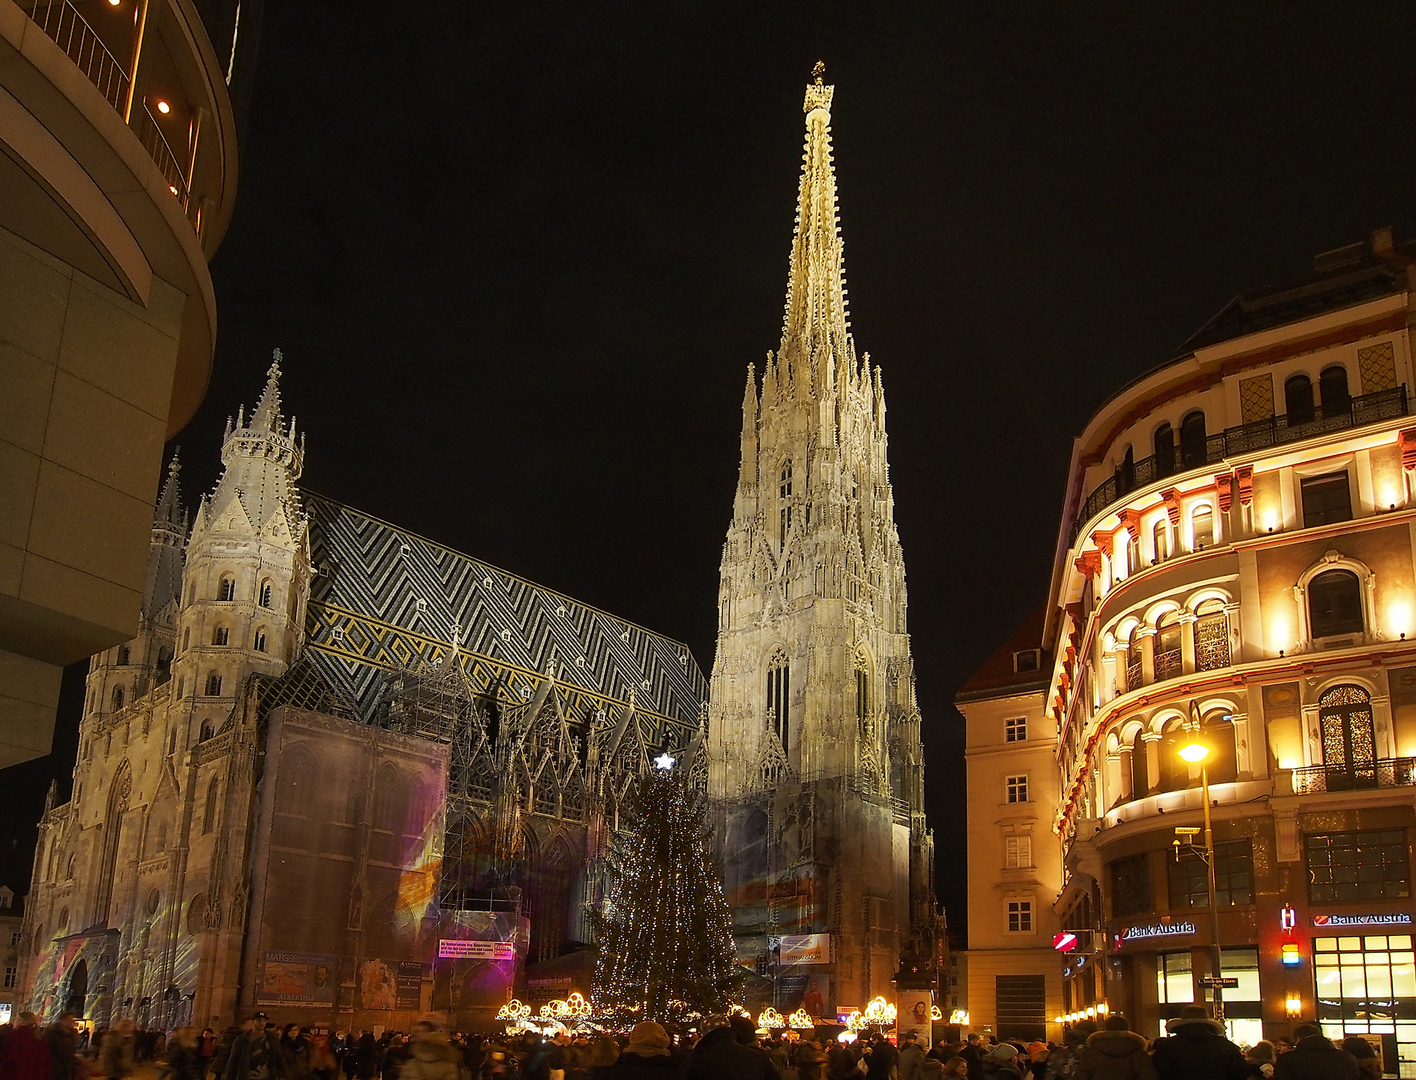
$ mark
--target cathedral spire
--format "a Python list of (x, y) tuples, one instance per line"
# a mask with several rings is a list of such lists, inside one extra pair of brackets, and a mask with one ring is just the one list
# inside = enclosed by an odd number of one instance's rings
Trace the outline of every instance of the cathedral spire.
[(281, 418), (281, 403), (279, 385), (279, 380), (282, 373), (280, 365), (283, 356), (279, 348), (273, 350), (273, 359), (267, 374), (267, 382), (250, 420), (249, 428), (256, 431), (269, 432), (278, 430)]
[(179, 479), (181, 469), (180, 458), (180, 446), (174, 450), (167, 474), (155, 511), (154, 525), (181, 526), (185, 517), (181, 499)]
[(806, 126), (804, 161), (800, 182), (795, 232), (791, 254), (782, 343), (778, 354), (782, 365), (800, 380), (809, 379), (814, 387), (830, 390), (829, 369), (854, 357), (849, 337), (842, 240), (840, 233), (829, 115), (835, 87), (823, 84), (824, 63), (818, 62), (814, 69), (815, 82), (807, 85), (804, 103)]

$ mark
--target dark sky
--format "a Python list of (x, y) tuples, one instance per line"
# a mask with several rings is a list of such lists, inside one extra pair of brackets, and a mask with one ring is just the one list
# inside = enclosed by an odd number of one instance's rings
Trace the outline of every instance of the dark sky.
[[(826, 59), (856, 346), (884, 368), (896, 509), (908, 573), (911, 632), (930, 755), (928, 780), (940, 864), (962, 863), (962, 726), (949, 701), (961, 682), (1045, 596), (1071, 440), (1098, 404), (1129, 378), (1163, 361), (1233, 294), (1303, 274), (1314, 255), (1394, 224), (1399, 241), (1416, 233), (1416, 95), (1411, 90), (1416, 27), (1409, 5), (506, 3), (427, 2), (412, 5), (267, 4), (233, 226), (213, 266), (221, 316), (215, 375), (204, 409), (181, 437), (189, 503), (215, 480), (223, 418), (256, 397), (273, 346), (285, 351), (285, 403), (308, 435), (307, 486), (688, 642), (706, 672), (712, 660), (718, 562), (735, 484), (744, 368), (778, 345), (803, 135), (802, 90), (815, 59)], [(73, 738), (59, 736), (53, 758), (13, 771), (18, 791), (71, 768)], [(944, 898), (962, 922), (962, 876), (948, 873)], [(38, 805), (8, 814), (21, 847)], [(60, 720), (74, 727), (77, 697)]]

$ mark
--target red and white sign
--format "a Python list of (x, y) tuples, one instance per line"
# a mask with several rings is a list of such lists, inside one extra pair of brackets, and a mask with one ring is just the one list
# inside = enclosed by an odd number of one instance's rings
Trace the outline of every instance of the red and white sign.
[(1063, 932), (1054, 936), (1053, 941), (1053, 949), (1060, 952), (1070, 952), (1075, 950), (1078, 943), (1078, 939), (1076, 934), (1071, 932)]
[(514, 959), (514, 944), (510, 942), (475, 940), (440, 939), (438, 953), (439, 958), (448, 958), (503, 961)]

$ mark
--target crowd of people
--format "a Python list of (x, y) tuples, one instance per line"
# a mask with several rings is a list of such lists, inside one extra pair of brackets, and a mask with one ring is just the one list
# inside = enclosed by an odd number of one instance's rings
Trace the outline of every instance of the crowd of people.
[(1087, 1020), (1070, 1027), (1063, 1045), (1034, 1042), (1024, 1046), (992, 1041), (973, 1033), (959, 1051), (969, 1080), (1236, 1080), (1380, 1080), (1383, 1071), (1375, 1049), (1365, 1038), (1348, 1037), (1338, 1047), (1314, 1023), (1299, 1024), (1290, 1040), (1260, 1041), (1243, 1051), (1226, 1037), (1224, 1025), (1210, 1018), (1203, 1006), (1187, 1006), (1179, 1016), (1166, 1022), (1167, 1035), (1150, 1041), (1132, 1030), (1126, 1017), (1113, 1013), (1100, 1024)]
[(410, 1033), (324, 1032), (290, 1024), (280, 1029), (262, 1012), (220, 1034), (185, 1026), (169, 1034), (138, 1029), (128, 1019), (89, 1035), (67, 1012), (45, 1027), (28, 1011), (0, 1029), (0, 1080), (127, 1080), (143, 1062), (155, 1062), (160, 1080), (856, 1080), (1292, 1080), (1380, 1080), (1382, 1068), (1370, 1043), (1355, 1037), (1335, 1046), (1314, 1024), (1299, 1025), (1292, 1041), (1260, 1042), (1242, 1052), (1199, 1005), (1167, 1023), (1167, 1036), (1148, 1042), (1120, 1014), (1072, 1026), (1061, 1046), (1036, 1041), (1021, 1045), (971, 1033), (963, 1043), (938, 1042), (926, 1049), (908, 1032), (895, 1043), (877, 1031), (846, 1043), (806, 1035), (789, 1041), (775, 1035), (761, 1040), (750, 1018), (730, 1017), (678, 1038), (654, 1021), (638, 1023), (627, 1036), (585, 1035), (481, 1037), (445, 1032), (432, 1022), (419, 1022)]

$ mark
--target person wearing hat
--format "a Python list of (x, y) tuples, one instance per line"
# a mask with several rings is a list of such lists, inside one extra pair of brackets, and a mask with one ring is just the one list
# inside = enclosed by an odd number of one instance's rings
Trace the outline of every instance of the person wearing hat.
[(1006, 1042), (1002, 1042), (989, 1049), (983, 1058), (982, 1064), (983, 1076), (988, 1080), (1021, 1080), (1023, 1074), (1018, 1064), (1018, 1057), (1022, 1052), (1018, 1047)]
[(1159, 1080), (1189, 1080), (1196, 1077), (1204, 1077), (1208, 1080), (1244, 1080), (1249, 1070), (1237, 1046), (1225, 1038), (1223, 1025), (1211, 1019), (1203, 1006), (1191, 1005), (1183, 1009), (1180, 1016), (1168, 1021), (1165, 1027), (1170, 1036), (1156, 1041), (1152, 1061)]
[(1127, 1018), (1119, 1013), (1113, 1013), (1106, 1018), (1101, 1030), (1095, 1031), (1088, 1036), (1084, 1046), (1077, 1055), (1077, 1065), (1074, 1075), (1085, 1080), (1155, 1080), (1156, 1072), (1147, 1050), (1146, 1039), (1130, 1030)]
[(1275, 1066), (1274, 1080), (1361, 1080), (1362, 1075), (1356, 1057), (1337, 1047), (1321, 1033), (1321, 1029), (1317, 1024), (1303, 1023), (1294, 1029), (1294, 1046), (1291, 1051), (1280, 1056)]
[(653, 1021), (644, 1021), (635, 1025), (630, 1034), (628, 1044), (615, 1063), (600, 1074), (600, 1080), (650, 1080), (654, 1078), (676, 1078), (680, 1076), (679, 1063), (670, 1055), (670, 1038), (665, 1028)]
[(263, 1012), (257, 1012), (243, 1023), (241, 1034), (234, 1040), (225, 1068), (225, 1080), (285, 1080), (286, 1065), (277, 1034), (267, 1030), (267, 1015)]
[(1381, 1064), (1376, 1051), (1369, 1040), (1361, 1036), (1351, 1036), (1344, 1039), (1341, 1049), (1350, 1054), (1357, 1060), (1361, 1077), (1365, 1080), (1380, 1080), (1383, 1074)]

